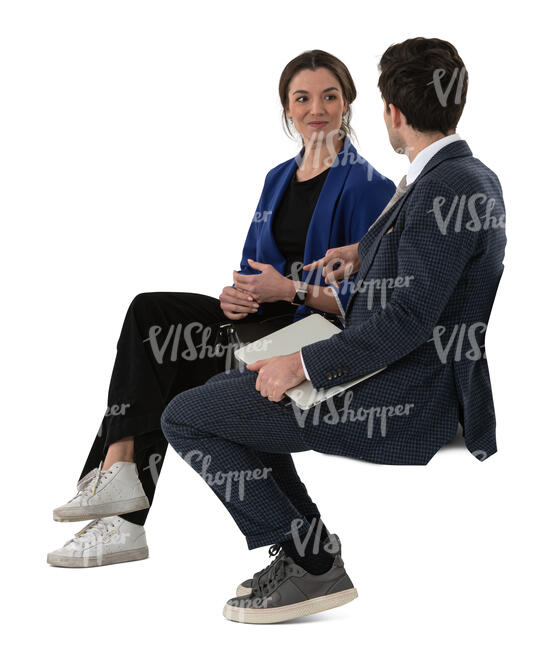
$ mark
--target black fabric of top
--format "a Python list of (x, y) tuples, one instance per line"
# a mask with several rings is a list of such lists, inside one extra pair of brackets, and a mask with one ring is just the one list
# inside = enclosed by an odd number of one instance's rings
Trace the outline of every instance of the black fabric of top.
[(303, 264), (305, 243), (309, 226), (316, 203), (330, 168), (311, 179), (299, 182), (294, 174), (275, 212), (272, 224), (272, 232), (278, 248), (286, 259), (285, 275), (290, 278), (293, 264), (297, 262)]

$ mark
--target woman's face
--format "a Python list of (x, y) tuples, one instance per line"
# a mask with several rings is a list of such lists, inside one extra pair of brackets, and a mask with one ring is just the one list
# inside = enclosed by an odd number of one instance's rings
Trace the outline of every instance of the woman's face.
[(293, 118), (295, 128), (302, 136), (304, 143), (321, 141), (332, 132), (336, 133), (340, 129), (343, 115), (347, 108), (338, 79), (327, 68), (319, 68), (314, 71), (310, 70), (302, 70), (293, 77), (289, 85), (288, 94), (288, 108), (285, 116)]

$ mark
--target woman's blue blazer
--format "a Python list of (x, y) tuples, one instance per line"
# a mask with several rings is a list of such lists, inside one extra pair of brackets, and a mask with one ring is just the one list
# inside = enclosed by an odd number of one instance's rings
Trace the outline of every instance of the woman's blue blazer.
[[(304, 253), (304, 265), (323, 257), (328, 249), (358, 242), (382, 211), (395, 191), (395, 184), (375, 170), (364, 158), (360, 156), (347, 136), (325, 180), (313, 213), (307, 235)], [(240, 268), (240, 273), (253, 274), (258, 272), (248, 265), (248, 258), (271, 265), (284, 275), (286, 261), (275, 241), (272, 230), (273, 216), (286, 189), (301, 162), (304, 152), (303, 148), (296, 156), (270, 170), (266, 176), (261, 196), (245, 241)], [(334, 287), (343, 318), (354, 282), (353, 278), (348, 282), (342, 283), (339, 290)], [(311, 272), (302, 271), (302, 280), (311, 284), (326, 285), (319, 270)], [(295, 320), (319, 311), (304, 305), (296, 310)]]

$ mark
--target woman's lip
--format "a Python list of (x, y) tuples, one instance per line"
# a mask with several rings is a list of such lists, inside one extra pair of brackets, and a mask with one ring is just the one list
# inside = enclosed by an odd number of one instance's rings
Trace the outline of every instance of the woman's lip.
[(327, 122), (309, 122), (308, 124), (312, 126), (324, 126), (329, 123)]

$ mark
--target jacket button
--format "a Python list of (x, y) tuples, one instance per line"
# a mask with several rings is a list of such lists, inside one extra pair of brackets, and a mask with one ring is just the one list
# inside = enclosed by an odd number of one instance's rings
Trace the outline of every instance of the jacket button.
[(331, 372), (327, 372), (325, 375), (325, 377), (327, 380), (331, 380), (333, 377), (332, 373)]

